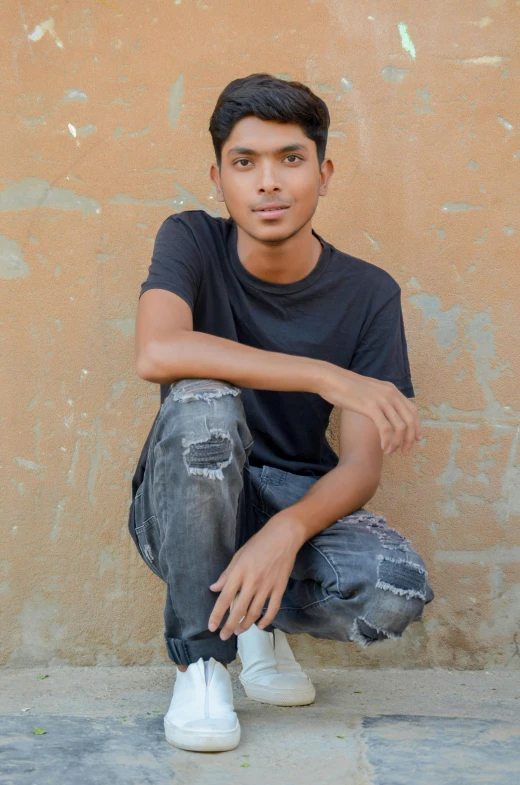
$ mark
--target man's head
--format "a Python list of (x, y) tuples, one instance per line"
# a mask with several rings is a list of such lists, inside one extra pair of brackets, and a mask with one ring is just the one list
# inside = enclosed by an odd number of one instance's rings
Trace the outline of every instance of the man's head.
[[(288, 239), (310, 221), (317, 207), (319, 195), (326, 195), (328, 181), (333, 172), (333, 163), (325, 155), (330, 116), (325, 102), (300, 82), (283, 80), (266, 73), (258, 73), (232, 81), (221, 93), (210, 120), (209, 130), (212, 137), (217, 163), (212, 165), (210, 175), (217, 189), (218, 200), (225, 202), (229, 213), (238, 225), (254, 238), (264, 242), (278, 242)], [(257, 210), (272, 201), (288, 207), (271, 219)]]

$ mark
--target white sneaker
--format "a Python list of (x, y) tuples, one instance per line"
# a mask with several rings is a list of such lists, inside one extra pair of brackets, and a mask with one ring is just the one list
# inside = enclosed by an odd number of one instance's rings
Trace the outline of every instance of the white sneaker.
[(248, 697), (258, 701), (282, 706), (305, 705), (312, 703), (315, 698), (315, 689), (313, 683), (295, 659), (284, 632), (276, 628), (271, 632), (259, 629), (254, 622), (248, 630), (239, 634), (237, 638), (237, 649), (243, 668), (239, 678)]
[(233, 694), (231, 678), (225, 666), (212, 657), (206, 662), (201, 656), (198, 661), (189, 665), (185, 672), (177, 670), (172, 699), (168, 711), (164, 717), (164, 723), (166, 739), (170, 744), (183, 749), (197, 751), (221, 751), (234, 749), (240, 742), (240, 726), (233, 704)]

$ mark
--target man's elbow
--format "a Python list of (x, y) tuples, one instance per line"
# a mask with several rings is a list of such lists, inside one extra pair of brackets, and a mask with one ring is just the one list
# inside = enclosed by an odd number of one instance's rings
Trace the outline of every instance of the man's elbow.
[(136, 374), (143, 380), (151, 382), (155, 381), (152, 371), (150, 366), (146, 360), (140, 357), (136, 362)]
[(154, 382), (160, 381), (159, 376), (160, 346), (155, 342), (151, 342), (139, 350), (137, 354), (135, 366), (137, 375), (145, 381)]

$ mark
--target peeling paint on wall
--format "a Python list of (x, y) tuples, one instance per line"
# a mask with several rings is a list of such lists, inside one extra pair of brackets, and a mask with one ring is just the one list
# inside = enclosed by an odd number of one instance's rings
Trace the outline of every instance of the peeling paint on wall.
[(0, 233), (0, 278), (9, 279), (28, 276), (30, 272), (29, 267), (25, 261), (22, 250), (18, 242), (9, 238)]
[(405, 68), (400, 68), (393, 66), (387, 66), (382, 69), (381, 76), (386, 81), (394, 83), (401, 83), (409, 72), (409, 70)]
[(58, 37), (54, 27), (54, 20), (52, 17), (37, 25), (32, 32), (28, 35), (28, 39), (35, 42), (38, 41), (48, 32), (55, 41), (57, 46), (61, 49), (64, 49), (63, 44), (59, 37)]
[(184, 94), (184, 75), (182, 72), (170, 88), (168, 110), (168, 118), (170, 127), (173, 131), (176, 127), (179, 119), (182, 106), (182, 101)]
[(411, 57), (415, 60), (416, 54), (415, 47), (410, 37), (407, 27), (406, 23), (399, 23), (398, 28), (401, 39), (401, 43), (403, 50), (409, 53)]
[(36, 208), (51, 208), (61, 210), (80, 210), (84, 216), (91, 215), (96, 215), (101, 212), (101, 208), (97, 200), (77, 194), (72, 190), (54, 186), (44, 179), (36, 177), (28, 177), (17, 183), (10, 184), (0, 192), (0, 211), (15, 211)]

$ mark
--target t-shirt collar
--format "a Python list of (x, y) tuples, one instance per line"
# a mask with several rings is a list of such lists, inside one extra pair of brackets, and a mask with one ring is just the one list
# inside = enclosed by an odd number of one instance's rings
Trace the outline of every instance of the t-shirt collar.
[(270, 293), (289, 294), (305, 289), (313, 284), (325, 271), (329, 263), (332, 246), (312, 229), (312, 234), (322, 243), (322, 251), (315, 266), (308, 275), (299, 280), (288, 283), (278, 283), (264, 280), (254, 275), (244, 267), (238, 255), (237, 246), (237, 238), (238, 234), (236, 222), (229, 217), (228, 252), (232, 266), (237, 276), (243, 281), (253, 287)]

